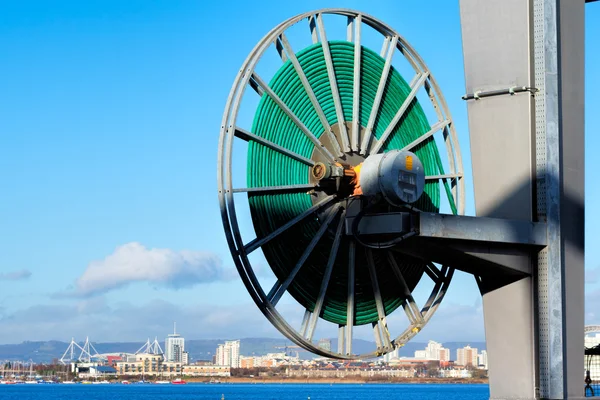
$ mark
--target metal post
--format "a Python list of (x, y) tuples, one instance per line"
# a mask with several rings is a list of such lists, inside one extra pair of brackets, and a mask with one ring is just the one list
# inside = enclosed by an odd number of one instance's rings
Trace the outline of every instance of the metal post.
[(584, 358), (584, 108), (584, 0), (534, 0), (534, 18), (535, 84), (539, 90), (536, 95), (536, 131), (537, 211), (538, 219), (547, 221), (548, 231), (548, 247), (538, 255), (538, 284), (537, 299), (539, 319), (537, 323), (539, 362), (539, 385), (541, 397), (551, 399), (579, 398), (584, 396), (582, 365)]
[[(499, 95), (479, 99), (467, 96), (476, 205), (476, 215), (547, 222), (547, 247), (537, 257), (519, 256), (537, 271), (533, 276), (496, 289), (483, 290), (484, 317), (489, 358), (490, 394), (493, 399), (567, 399), (583, 397), (584, 283), (583, 253), (584, 249), (584, 121), (583, 116), (584, 8), (585, 0), (487, 0), (484, 5), (476, 0), (460, 0), (467, 93), (493, 92)], [(505, 94), (504, 88), (531, 87), (536, 99), (527, 91)]]
[[(533, 98), (528, 92), (512, 95), (508, 94), (467, 101), (476, 211), (477, 216), (516, 219), (532, 221), (534, 197), (532, 158), (534, 146), (532, 134), (533, 116)], [(530, 44), (527, 39), (530, 31), (530, 7), (526, 0), (489, 0), (484, 3), (476, 0), (460, 0), (466, 87), (466, 93), (497, 90), (516, 86), (533, 87), (530, 63)], [(536, 376), (535, 371), (534, 312), (532, 279), (528, 277), (513, 283), (483, 294), (484, 319), (488, 356), (491, 399), (535, 399)], [(519, 256), (521, 264), (532, 264), (531, 256)], [(517, 263), (506, 255), (506, 262)]]

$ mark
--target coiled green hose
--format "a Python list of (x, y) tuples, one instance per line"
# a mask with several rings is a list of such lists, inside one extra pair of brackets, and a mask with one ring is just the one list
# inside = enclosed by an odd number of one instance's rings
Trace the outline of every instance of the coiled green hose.
[[(248, 150), (247, 181), (249, 187), (279, 186), (309, 183), (310, 169), (307, 165), (255, 142), (250, 142)], [(249, 193), (249, 201), (252, 218), (257, 237), (264, 237), (313, 205), (310, 193)], [(307, 158), (313, 155), (314, 145), (266, 93), (260, 100), (252, 126), (253, 133)], [(279, 281), (285, 280), (321, 224), (316, 216), (297, 224), (262, 247), (264, 254)], [(315, 136), (320, 137), (325, 131), (289, 59), (277, 72), (269, 84), (272, 89)], [(313, 311), (334, 237), (331, 228), (322, 238), (288, 288), (289, 293), (306, 309)], [(302, 50), (296, 56), (331, 126), (338, 123), (321, 43), (317, 43)], [(348, 239), (343, 237), (328, 287), (321, 317), (334, 323), (346, 324), (347, 300)], [(342, 41), (329, 41), (345, 121), (352, 121), (354, 58), (354, 43)], [(366, 261), (365, 249), (359, 246), (356, 251), (355, 284), (355, 326), (371, 323), (379, 319)], [(360, 106), (360, 126), (367, 125), (385, 61), (376, 53), (363, 47), (361, 61)], [(410, 92), (410, 87), (397, 71), (391, 67), (373, 130), (374, 137), (380, 137)], [(401, 148), (429, 131), (430, 126), (419, 103), (415, 98), (383, 147), (384, 151)], [(372, 250), (379, 284), (386, 314), (392, 313), (405, 300), (396, 277), (388, 264), (386, 251)], [(413, 150), (423, 163), (426, 175), (443, 174), (442, 163), (433, 138), (428, 138)], [(420, 261), (396, 255), (396, 261), (411, 292), (423, 274), (424, 264)], [(415, 206), (424, 211), (438, 212), (440, 203), (440, 190), (438, 181), (426, 182), (424, 194)], [(450, 189), (446, 183), (446, 191), (450, 198)]]

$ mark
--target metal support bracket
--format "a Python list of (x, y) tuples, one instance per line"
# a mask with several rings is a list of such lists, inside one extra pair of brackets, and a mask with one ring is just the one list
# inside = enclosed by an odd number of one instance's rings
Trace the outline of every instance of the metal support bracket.
[[(496, 218), (475, 217), (430, 213), (417, 213), (403, 212), (371, 214), (360, 216), (352, 206), (348, 208), (345, 224), (345, 235), (357, 234), (374, 240), (405, 235), (412, 232), (413, 236), (402, 241), (394, 250), (414, 258), (436, 262), (482, 277), (484, 281), (490, 282), (489, 278), (493, 277), (493, 284), (486, 286), (487, 290), (512, 282), (532, 274), (531, 264), (523, 261), (527, 259), (523, 255), (536, 254), (547, 245), (546, 223)], [(358, 222), (354, 218), (361, 218)]]

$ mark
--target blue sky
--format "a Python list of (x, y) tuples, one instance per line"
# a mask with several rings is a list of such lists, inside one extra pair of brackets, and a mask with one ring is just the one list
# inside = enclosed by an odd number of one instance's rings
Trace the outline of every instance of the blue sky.
[[(180, 332), (191, 338), (280, 336), (257, 311), (234, 271), (221, 225), (216, 194), (216, 156), (221, 115), (236, 72), (256, 42), (276, 24), (297, 13), (325, 7), (357, 8), (387, 22), (402, 34), (425, 59), (448, 101), (459, 135), (468, 179), (470, 165), (464, 87), (463, 63), (457, 1), (437, 1), (424, 12), (421, 1), (360, 2), (356, 1), (250, 2), (148, 1), (117, 1), (3, 2), (0, 6), (0, 184), (0, 343), (90, 336), (94, 340), (144, 340), (149, 336), (165, 336), (176, 318)], [(600, 236), (599, 211), (588, 205), (600, 202), (600, 190), (596, 184), (600, 158), (591, 156), (600, 146), (600, 139), (591, 133), (600, 123), (598, 112), (600, 79), (593, 68), (600, 64), (600, 54), (592, 51), (592, 37), (600, 37), (600, 25), (589, 23), (600, 19), (600, 6), (587, 5), (586, 48), (586, 215), (587, 321), (599, 323), (600, 317), (593, 309), (600, 301), (598, 250), (594, 239)], [(480, 298), (472, 277), (458, 273), (442, 307), (428, 328), (417, 337), (423, 340), (484, 340)], [(473, 214), (472, 197), (469, 193), (468, 213)]]

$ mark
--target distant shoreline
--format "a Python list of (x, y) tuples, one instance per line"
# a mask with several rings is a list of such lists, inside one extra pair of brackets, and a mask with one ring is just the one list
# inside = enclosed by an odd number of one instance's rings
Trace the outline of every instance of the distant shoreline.
[[(376, 379), (371, 380), (367, 379), (353, 378), (314, 378), (306, 379), (292, 378), (270, 377), (247, 378), (243, 377), (220, 378), (220, 384), (242, 383), (253, 384), (487, 384), (489, 379), (457, 378), (392, 378), (388, 380)], [(209, 382), (204, 378), (189, 378), (185, 380), (190, 383)]]

